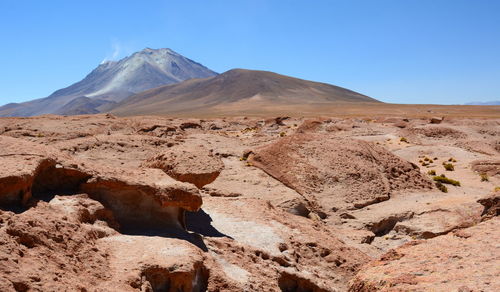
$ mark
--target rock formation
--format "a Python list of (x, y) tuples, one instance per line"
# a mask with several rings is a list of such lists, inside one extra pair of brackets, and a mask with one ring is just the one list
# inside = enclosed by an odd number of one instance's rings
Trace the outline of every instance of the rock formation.
[[(496, 149), (498, 120), (445, 118), (438, 126), (418, 117), (400, 118), (320, 118), (308, 119), (291, 117), (194, 119), (147, 117), (121, 118), (109, 114), (93, 116), (12, 118), (0, 118), (0, 291), (7, 291), (331, 291), (499, 291), (498, 225), (500, 180)], [(444, 177), (460, 185), (446, 184), (446, 193), (435, 187), (434, 177)], [(454, 171), (445, 170), (442, 163), (453, 163)]]

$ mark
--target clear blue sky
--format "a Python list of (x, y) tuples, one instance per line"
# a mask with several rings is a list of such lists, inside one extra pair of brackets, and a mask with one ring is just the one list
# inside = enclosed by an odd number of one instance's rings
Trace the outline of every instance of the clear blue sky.
[(157, 48), (168, 47), (218, 72), (223, 72), (232, 68), (262, 69), (306, 79), (325, 82), (349, 88), (386, 102), (459, 104), (471, 101), (500, 100), (500, 0), (419, 0), (313, 1), (274, 0), (133, 1), (48, 1), (0, 0), (0, 104), (23, 101), (46, 96), (56, 90), (80, 80), (106, 58), (120, 58), (146, 47)]

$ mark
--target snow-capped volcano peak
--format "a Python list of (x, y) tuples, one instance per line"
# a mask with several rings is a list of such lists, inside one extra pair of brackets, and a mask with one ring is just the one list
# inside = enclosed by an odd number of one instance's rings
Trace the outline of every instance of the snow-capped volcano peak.
[(146, 48), (129, 56), (117, 61), (104, 61), (82, 80), (68, 87), (56, 91), (48, 97), (31, 102), (21, 103), (14, 109), (9, 109), (10, 115), (26, 116), (50, 113), (60, 113), (59, 110), (74, 99), (84, 97), (102, 100), (113, 103), (118, 102), (131, 95), (145, 90), (161, 86), (180, 82), (188, 79), (212, 77), (218, 74), (203, 66), (167, 48), (157, 49)]

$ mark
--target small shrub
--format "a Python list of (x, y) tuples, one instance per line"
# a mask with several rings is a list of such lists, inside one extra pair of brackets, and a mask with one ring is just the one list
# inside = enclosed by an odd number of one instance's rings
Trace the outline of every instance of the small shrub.
[(482, 182), (486, 182), (489, 181), (489, 178), (487, 174), (486, 173), (482, 173), (480, 174), (481, 180)]
[(449, 192), (448, 191), (447, 187), (440, 182), (436, 182), (435, 184), (437, 188), (441, 191), (445, 193)]
[(282, 137), (286, 136), (286, 133), (285, 132), (281, 132), (280, 131), (279, 136)]
[(445, 170), (450, 171), (454, 171), (454, 165), (450, 163), (445, 163), (444, 165), (443, 163), (443, 168), (444, 166)]
[(431, 175), (435, 176), (436, 175), (436, 171), (434, 170), (430, 170), (429, 169), (428, 174)]
[(433, 160), (438, 160), (438, 158), (436, 157), (434, 157)]
[(461, 186), (460, 182), (446, 177), (442, 175), (440, 176), (434, 176), (433, 179), (434, 181), (446, 184), (450, 184), (456, 186)]
[(401, 142), (409, 143), (407, 139), (405, 137), (401, 137), (400, 139), (400, 143)]
[(494, 188), (494, 190), (495, 192), (500, 191), (500, 186), (498, 186)]
[(429, 161), (430, 160), (427, 156), (426, 158), (425, 156), (424, 161)]
[(431, 158), (429, 161), (429, 163), (433, 163), (434, 162)]

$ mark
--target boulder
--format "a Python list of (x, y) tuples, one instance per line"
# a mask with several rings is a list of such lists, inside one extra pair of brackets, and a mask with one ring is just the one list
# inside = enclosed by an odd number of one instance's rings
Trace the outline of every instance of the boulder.
[(430, 119), (430, 123), (433, 124), (440, 124), (444, 119), (444, 117), (433, 117), (431, 118)]
[(341, 208), (360, 208), (364, 206), (389, 199), (390, 195), (395, 191), (406, 189), (432, 189), (432, 183), (422, 174), (417, 166), (398, 157), (381, 147), (364, 141), (345, 138), (340, 138), (326, 134), (306, 134), (298, 133), (291, 136), (282, 138), (271, 144), (255, 149), (249, 157), (249, 162), (260, 168), (289, 187), (294, 189), (305, 197), (313, 209), (319, 205), (326, 210), (337, 210)]
[(500, 175), (500, 160), (478, 160), (471, 162), (471, 169), (481, 174), (485, 174), (489, 176), (495, 176)]
[(192, 183), (199, 188), (214, 181), (223, 169), (224, 165), (220, 158), (214, 155), (203, 146), (181, 144), (167, 149), (147, 160), (144, 164), (144, 166), (152, 168), (157, 168), (162, 170), (174, 179), (184, 182)]

